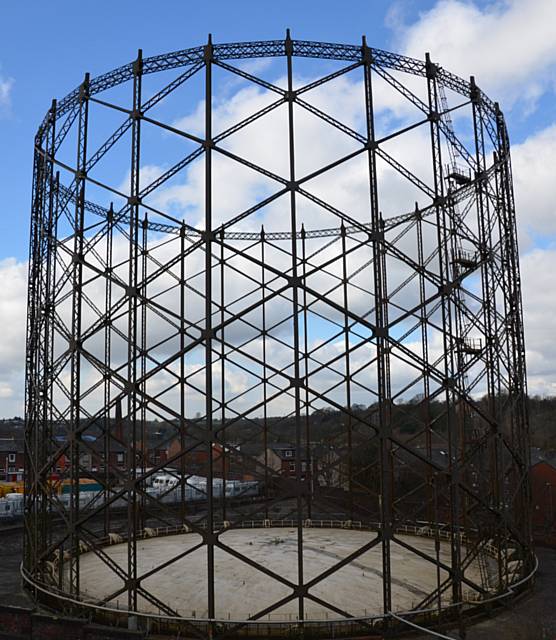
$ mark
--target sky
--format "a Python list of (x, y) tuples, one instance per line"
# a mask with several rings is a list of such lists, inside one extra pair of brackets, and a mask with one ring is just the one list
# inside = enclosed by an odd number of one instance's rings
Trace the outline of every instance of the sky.
[[(346, 5), (326, 0), (267, 2), (214, 0), (210, 3), (128, 1), (81, 3), (59, 0), (53, 4), (32, 0), (22, 3), (5, 3), (2, 10), (4, 31), (0, 47), (0, 379), (0, 418), (23, 413), (23, 380), (27, 260), (34, 133), (54, 97), (61, 98), (80, 83), (86, 71), (93, 77), (135, 58), (138, 47), (148, 56), (203, 44), (211, 32), (216, 43), (248, 40), (283, 39), (287, 27), (297, 39), (359, 44), (364, 33), (370, 46), (421, 58), (427, 52), (445, 68), (465, 78), (473, 73), (480, 87), (502, 106), (508, 125), (512, 147), (522, 273), (529, 389), (532, 394), (556, 395), (556, 342), (553, 338), (556, 313), (556, 289), (553, 275), (556, 271), (556, 183), (554, 176), (556, 157), (556, 4), (551, 0), (474, 1), (448, 0), (431, 1), (399, 0), (394, 2), (353, 0)], [(181, 121), (194, 128), (199, 104), (185, 104)], [(191, 194), (182, 191), (171, 196), (191, 204)], [(246, 97), (231, 93), (227, 98), (231, 106)]]

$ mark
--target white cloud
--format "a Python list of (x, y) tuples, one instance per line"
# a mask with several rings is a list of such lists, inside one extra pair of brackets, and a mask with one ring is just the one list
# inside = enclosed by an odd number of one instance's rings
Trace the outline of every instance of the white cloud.
[(13, 78), (7, 77), (0, 73), (0, 108), (6, 110), (11, 106), (11, 96), (14, 83)]
[(512, 150), (514, 183), (519, 227), (523, 241), (522, 250), (531, 247), (533, 237), (556, 235), (556, 183), (554, 179), (554, 166), (556, 166), (556, 123), (529, 137), (522, 143), (514, 146)]
[(552, 247), (548, 249), (536, 249), (522, 257), (521, 263), (525, 330), (529, 387), (530, 393), (556, 395), (556, 342), (554, 334), (554, 319), (556, 315), (556, 299), (554, 281), (554, 274), (556, 270), (556, 248)]
[(0, 290), (2, 294), (0, 298), (0, 326), (2, 330), (2, 338), (0, 342), (0, 417), (7, 417), (15, 415), (21, 415), (23, 404), (23, 371), (22, 364), (25, 360), (26, 295), (27, 283), (27, 264), (11, 257), (0, 261)]
[(396, 46), (408, 55), (422, 59), (427, 51), (431, 53), (432, 59), (445, 68), (465, 78), (472, 74), (476, 76), (477, 82), (492, 98), (501, 100), (503, 106), (520, 99), (529, 110), (541, 93), (553, 87), (555, 75), (554, 68), (556, 61), (556, 3), (552, 0), (504, 0), (479, 6), (474, 2), (466, 2), (459, 0), (440, 0), (428, 11), (421, 13), (417, 21), (408, 25), (400, 25), (400, 15), (392, 17), (390, 24), (394, 26)]

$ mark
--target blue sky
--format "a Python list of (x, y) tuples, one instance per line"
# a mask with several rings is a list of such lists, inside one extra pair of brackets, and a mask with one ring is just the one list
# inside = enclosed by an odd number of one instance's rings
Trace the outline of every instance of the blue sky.
[(53, 97), (61, 98), (81, 81), (86, 70), (94, 76), (132, 60), (140, 46), (146, 56), (202, 44), (210, 31), (216, 42), (283, 38), (287, 26), (298, 39), (359, 43), (363, 33), (371, 46), (422, 57), (427, 50), (446, 68), (466, 77), (473, 72), (480, 86), (503, 106), (512, 139), (522, 256), (530, 386), (538, 394), (556, 393), (556, 348), (550, 345), (556, 305), (551, 273), (556, 269), (556, 217), (554, 213), (556, 190), (551, 168), (556, 162), (556, 4), (551, 0), (517, 0), (493, 2), (419, 0), (334, 2), (326, 0), (268, 2), (257, 1), (195, 3), (171, 1), (121, 0), (80, 3), (61, 0), (50, 3), (33, 0), (3, 4), (3, 35), (0, 45), (0, 153), (0, 286), (5, 293), (0, 303), (0, 416), (21, 413), (24, 309), (24, 276), (26, 268), (34, 133)]

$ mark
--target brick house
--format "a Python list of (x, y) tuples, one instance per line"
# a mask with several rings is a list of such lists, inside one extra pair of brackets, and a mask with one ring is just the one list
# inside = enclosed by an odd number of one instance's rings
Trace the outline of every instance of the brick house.
[[(184, 454), (183, 463), (187, 474), (191, 474), (203, 476), (207, 475), (209, 455), (206, 445), (200, 445), (188, 438), (185, 440), (185, 450), (191, 449)], [(229, 476), (230, 470), (230, 454), (223, 456), (223, 447), (218, 443), (212, 443), (212, 450), (213, 473), (215, 477)], [(170, 459), (180, 454), (181, 449), (180, 438), (174, 438), (169, 445), (164, 460)], [(180, 469), (181, 465), (180, 457), (168, 464), (173, 468)]]
[[(318, 486), (322, 486), (339, 488), (343, 486), (342, 473), (343, 465), (340, 464), (340, 457), (334, 449), (320, 444), (300, 448), (299, 462), (295, 445), (290, 443), (273, 443), (268, 446), (266, 453), (266, 458), (268, 466), (278, 477), (297, 479), (297, 464), (300, 463), (300, 476), (302, 481), (307, 479), (312, 470), (313, 480)], [(265, 460), (265, 453), (258, 455), (258, 461), (263, 465)]]
[[(168, 450), (166, 446), (160, 445), (144, 444), (139, 441), (136, 445), (136, 465), (139, 469), (143, 464), (147, 467), (154, 466), (165, 462), (168, 456)], [(128, 468), (129, 448), (127, 444), (114, 439), (110, 439), (108, 451), (108, 462), (110, 467), (114, 469), (118, 469), (122, 471)], [(91, 445), (92, 450), (90, 467), (90, 471), (97, 472), (105, 468), (105, 460), (106, 456), (105, 445), (105, 441), (103, 437), (98, 437)]]
[[(268, 466), (277, 476), (296, 479), (297, 475), (297, 467), (296, 450), (295, 445), (288, 443), (271, 443), (266, 450), (266, 458)], [(305, 449), (302, 449), (300, 458), (301, 470), (301, 479), (304, 479), (307, 471), (307, 464), (308, 458)], [(265, 457), (265, 451), (257, 457), (260, 463), (264, 465)]]
[(0, 438), (0, 481), (18, 482), (23, 480), (24, 464), (24, 455), (23, 444), (15, 440), (15, 438)]

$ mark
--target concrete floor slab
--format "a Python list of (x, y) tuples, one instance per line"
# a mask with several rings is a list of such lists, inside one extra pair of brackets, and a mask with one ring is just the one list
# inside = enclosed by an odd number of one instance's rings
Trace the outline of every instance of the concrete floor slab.
[[(292, 593), (291, 587), (279, 579), (298, 584), (297, 530), (291, 528), (229, 530), (219, 537), (223, 548), (215, 548), (215, 597), (217, 618), (239, 620), (255, 614)], [(142, 540), (138, 542), (138, 574), (142, 575), (185, 552), (189, 553), (142, 581), (142, 587), (183, 616), (207, 617), (207, 554), (204, 546), (192, 551), (201, 541), (199, 534), (190, 533)], [(351, 615), (360, 616), (382, 613), (382, 550), (380, 543), (311, 587), (310, 594)], [(376, 538), (376, 532), (344, 529), (304, 528), (303, 533), (303, 566), (304, 582), (315, 579), (337, 563)], [(393, 542), (390, 551), (392, 571), (392, 596), (394, 609), (399, 611), (411, 609), (436, 587), (438, 577), (435, 564)], [(82, 555), (80, 561), (81, 589), (92, 599), (101, 599), (123, 586), (122, 579), (91, 551)], [(399, 535), (400, 540), (435, 559), (435, 544), (432, 538)], [(337, 612), (307, 598), (305, 606), (307, 619), (340, 618)], [(274, 621), (295, 619), (299, 603), (294, 598), (265, 617)], [(127, 543), (109, 546), (104, 550), (123, 570), (127, 571)], [(481, 585), (479, 567), (473, 562), (465, 572), (466, 578)], [(450, 546), (442, 542), (438, 558), (446, 565), (450, 565)], [(144, 598), (140, 598), (140, 610), (158, 614), (158, 609)], [(277, 576), (272, 577), (249, 565), (245, 559), (257, 562)], [(111, 605), (126, 609), (127, 601), (124, 595), (112, 601)], [(442, 582), (448, 575), (441, 569), (438, 576)], [(443, 602), (448, 603), (449, 592)]]

